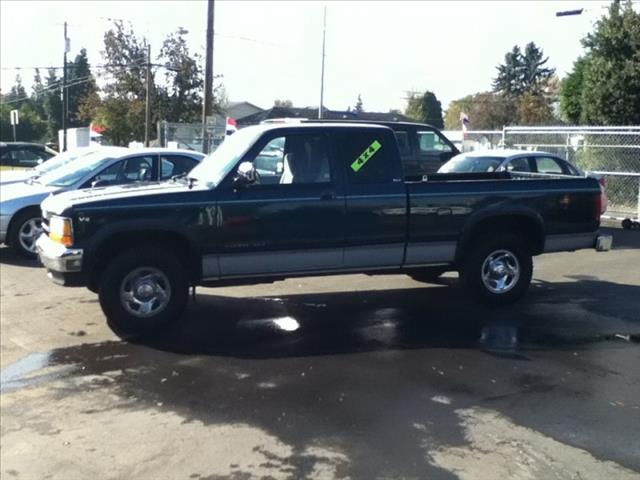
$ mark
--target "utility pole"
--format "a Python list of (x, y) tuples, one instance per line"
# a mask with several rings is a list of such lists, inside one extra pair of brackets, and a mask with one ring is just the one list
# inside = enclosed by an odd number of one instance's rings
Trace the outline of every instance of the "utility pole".
[(202, 121), (202, 131), (203, 153), (209, 153), (209, 141), (207, 131), (207, 117), (211, 115), (212, 108), (213, 84), (213, 54), (214, 32), (214, 0), (208, 0), (207, 15), (207, 33), (205, 71), (205, 80), (203, 100)]
[(322, 55), (321, 66), (320, 94), (320, 101), (318, 113), (318, 119), (323, 119), (323, 102), (324, 80), (325, 56), (325, 49), (326, 27), (326, 15), (327, 9), (325, 5), (324, 9), (323, 28)]
[(69, 40), (67, 36), (67, 23), (65, 20), (64, 25), (64, 50), (62, 90), (62, 120), (63, 140), (62, 151), (67, 151), (67, 126), (68, 106), (67, 71), (67, 54), (70, 48)]
[(145, 147), (149, 147), (150, 139), (150, 99), (151, 77), (151, 47), (149, 43), (147, 46), (147, 53), (146, 76), (146, 92), (145, 115), (145, 142), (144, 140)]

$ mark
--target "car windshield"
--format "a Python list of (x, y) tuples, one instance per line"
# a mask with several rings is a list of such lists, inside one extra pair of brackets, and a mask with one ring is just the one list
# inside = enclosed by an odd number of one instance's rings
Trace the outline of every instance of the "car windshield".
[(221, 145), (190, 172), (189, 177), (194, 179), (206, 185), (210, 188), (216, 187), (226, 176), (236, 164), (241, 157), (251, 146), (257, 138), (263, 131), (263, 128), (253, 127), (249, 127), (236, 132), (231, 136), (226, 138)]
[(461, 154), (454, 157), (442, 166), (438, 171), (438, 173), (462, 173), (485, 172), (492, 172), (496, 171), (499, 165), (504, 161), (504, 157), (482, 156), (477, 156), (466, 154)]
[(106, 165), (113, 157), (115, 153), (98, 150), (64, 164), (46, 174), (39, 177), (38, 182), (48, 186), (64, 187), (68, 187), (74, 184), (89, 174), (95, 171), (101, 166)]
[(81, 148), (77, 149), (69, 150), (55, 156), (43, 163), (35, 167), (33, 174), (39, 176), (44, 175), (54, 170), (59, 167), (68, 163), (80, 157), (87, 155), (96, 151), (95, 149), (87, 148)]

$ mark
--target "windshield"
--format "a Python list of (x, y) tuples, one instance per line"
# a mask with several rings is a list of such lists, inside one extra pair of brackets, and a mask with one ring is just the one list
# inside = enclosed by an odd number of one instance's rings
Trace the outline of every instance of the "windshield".
[(236, 164), (240, 158), (251, 146), (257, 138), (263, 131), (263, 128), (252, 127), (248, 127), (237, 132), (231, 136), (226, 138), (223, 142), (214, 152), (210, 154), (197, 166), (190, 172), (189, 177), (193, 178), (205, 184), (209, 187), (216, 187), (226, 176)]
[(454, 157), (442, 166), (438, 171), (438, 173), (461, 173), (484, 172), (492, 172), (496, 171), (499, 165), (504, 161), (504, 157), (478, 156), (473, 156), (466, 154), (461, 154)]
[(40, 165), (36, 166), (34, 169), (34, 175), (44, 175), (69, 162), (83, 156), (96, 151), (96, 149), (88, 148), (80, 148), (66, 151), (55, 156)]
[(113, 158), (113, 153), (98, 150), (70, 161), (65, 164), (42, 176), (37, 180), (42, 184), (50, 186), (67, 187), (72, 185), (79, 181), (87, 175), (97, 170), (99, 167), (104, 166)]

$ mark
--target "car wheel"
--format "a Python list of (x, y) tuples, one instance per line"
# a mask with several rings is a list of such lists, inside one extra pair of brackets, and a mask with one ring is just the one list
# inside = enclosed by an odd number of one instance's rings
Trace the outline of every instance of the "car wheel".
[(18, 253), (24, 257), (32, 259), (36, 258), (37, 253), (36, 248), (36, 242), (38, 238), (42, 233), (42, 219), (39, 211), (34, 209), (25, 211), (18, 214), (12, 221), (11, 232), (9, 233), (8, 244), (15, 248)]
[(99, 301), (109, 325), (116, 334), (124, 338), (145, 337), (160, 333), (179, 320), (188, 298), (188, 277), (183, 265), (173, 252), (160, 248), (151, 249), (134, 249), (126, 251), (115, 258), (102, 274), (98, 284)]
[(470, 294), (484, 304), (496, 306), (509, 304), (514, 302), (524, 295), (531, 281), (533, 265), (530, 249), (518, 236), (508, 234), (497, 237), (491, 237), (479, 242), (464, 259), (461, 274), (462, 283)]

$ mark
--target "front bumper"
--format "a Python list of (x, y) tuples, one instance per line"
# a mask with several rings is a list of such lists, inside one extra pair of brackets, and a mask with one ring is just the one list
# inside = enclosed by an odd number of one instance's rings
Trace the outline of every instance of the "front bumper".
[(60, 283), (66, 285), (70, 283), (68, 280), (78, 276), (82, 269), (83, 257), (83, 249), (70, 249), (56, 242), (53, 242), (46, 234), (42, 234), (36, 242), (36, 247), (38, 255), (40, 261), (48, 271), (50, 278), (56, 283)]

